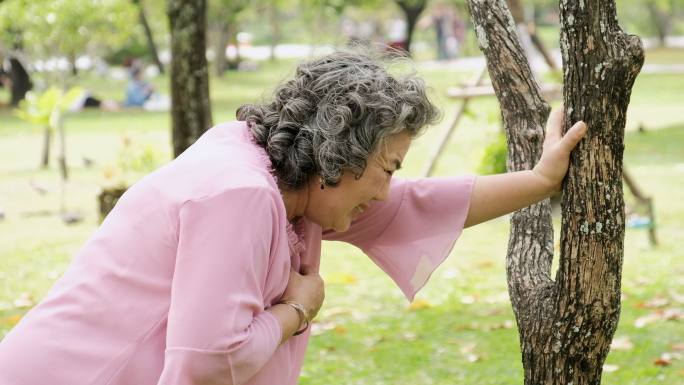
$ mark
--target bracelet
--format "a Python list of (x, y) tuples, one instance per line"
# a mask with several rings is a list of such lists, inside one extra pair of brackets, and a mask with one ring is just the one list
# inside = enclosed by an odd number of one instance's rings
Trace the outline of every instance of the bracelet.
[(294, 301), (289, 300), (285, 300), (278, 303), (288, 305), (296, 310), (300, 321), (300, 325), (304, 324), (304, 326), (302, 327), (293, 334), (295, 336), (299, 335), (303, 333), (308, 329), (310, 322), (308, 317), (308, 313), (304, 307), (304, 306)]

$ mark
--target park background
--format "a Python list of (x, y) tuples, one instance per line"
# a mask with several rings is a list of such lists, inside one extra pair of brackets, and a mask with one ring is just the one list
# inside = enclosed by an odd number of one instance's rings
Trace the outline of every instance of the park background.
[[(335, 243), (324, 245), (321, 273), (326, 282), (327, 300), (316, 322), (301, 379), (301, 384), (518, 384), (522, 382), (519, 341), (506, 287), (504, 262), (509, 224), (505, 217), (466, 230), (449, 257), (410, 305), (395, 286), (368, 258), (352, 247)], [(653, 198), (654, 218), (649, 218), (628, 189), (624, 191), (629, 210), (624, 251), (622, 315), (604, 370), (603, 384), (684, 384), (684, 252), (680, 246), (684, 233), (684, 61), (684, 2), (675, 0), (618, 0), (619, 21), (626, 31), (641, 36), (647, 49), (645, 65), (635, 84), (628, 113), (624, 163), (644, 194)], [(66, 111), (62, 117), (69, 177), (64, 184), (56, 159), (59, 154), (58, 132), (54, 132), (49, 168), (41, 167), (46, 122), (28, 122), (10, 103), (10, 90), (2, 86), (0, 114), (0, 339), (48, 290), (99, 223), (98, 195), (105, 189), (127, 186), (172, 158), (170, 112), (139, 109)], [(403, 10), (394, 1), (275, 0), (246, 2), (209, 0), (207, 24), (211, 103), (214, 123), (234, 119), (237, 106), (266, 98), (278, 83), (292, 74), (298, 61), (350, 43), (405, 47), (406, 25)], [(161, 74), (146, 38), (152, 35), (162, 66), (169, 62), (169, 28), (163, 0), (34, 1), (4, 0), (0, 2), (0, 56), (5, 62), (16, 56), (27, 70), (37, 95), (54, 86), (62, 90), (78, 87), (102, 99), (122, 101), (128, 81), (126, 63), (135, 58), (144, 65), (145, 77), (161, 95), (170, 95), (168, 70)], [(411, 56), (445, 118), (414, 142), (399, 176), (418, 177), (461, 101), (446, 97), (448, 89), (469, 82), (484, 66), (463, 1), (432, 1), (425, 2), (411, 41)], [(494, 96), (473, 99), (437, 164), (435, 175), (479, 173), (500, 169), (500, 113)], [(523, 1), (525, 14), (558, 64), (558, 10), (553, 1)], [(557, 84), (560, 79), (534, 50), (530, 58), (542, 83)], [(440, 49), (435, 28), (447, 17), (450, 23)], [(648, 226), (656, 225), (657, 246), (649, 241)], [(140, 15), (144, 14), (150, 33), (146, 34)]]

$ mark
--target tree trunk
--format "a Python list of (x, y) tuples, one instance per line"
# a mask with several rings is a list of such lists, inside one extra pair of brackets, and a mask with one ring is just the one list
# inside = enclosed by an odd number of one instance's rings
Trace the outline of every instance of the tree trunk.
[[(590, 130), (573, 154), (563, 193), (560, 261), (556, 279), (552, 281), (553, 234), (548, 200), (519, 211), (512, 215), (507, 265), (509, 292), (519, 328), (526, 385), (600, 384), (602, 369), (618, 320), (620, 308), (620, 289), (624, 228), (624, 212), (621, 178), (625, 115), (633, 83), (643, 62), (643, 51), (638, 38), (624, 34), (618, 27), (614, 1), (584, 0), (561, 1), (561, 42), (564, 69), (565, 131), (577, 120), (586, 121)], [(509, 170), (531, 169), (542, 153), (543, 127), (548, 114), (548, 106), (541, 97), (517, 38), (513, 20), (504, 0), (468, 0), (480, 47), (486, 55), (490, 74), (501, 107), (508, 140)]]
[(160, 74), (164, 74), (164, 67), (159, 57), (157, 47), (153, 37), (152, 31), (147, 20), (142, 0), (133, 0), (133, 3), (138, 7), (139, 11), (139, 19), (141, 24), (143, 28), (149, 51), (155, 64), (159, 70)]
[(71, 75), (75, 77), (78, 75), (78, 69), (76, 63), (77, 59), (77, 55), (75, 52), (71, 52), (66, 56), (68, 56), (68, 60), (69, 62)]
[(230, 39), (230, 35), (229, 26), (226, 21), (222, 21), (216, 24), (216, 32), (215, 61), (215, 72), (216, 76), (221, 77), (224, 73), (226, 69), (227, 65), (226, 52), (226, 48), (228, 44)]
[(276, 48), (281, 38), (280, 27), (280, 22), (278, 12), (278, 7), (275, 1), (269, 3), (267, 11), (268, 12), (269, 24), (271, 29), (270, 40), (270, 53), (269, 60), (274, 61), (276, 60)]
[(660, 9), (657, 4), (652, 2), (648, 4), (649, 13), (651, 17), (651, 23), (655, 26), (658, 37), (659, 46), (666, 47), (666, 39), (670, 32), (671, 28), (671, 15), (667, 12)]
[(411, 46), (413, 35), (417, 21), (420, 15), (425, 8), (427, 1), (425, 0), (395, 0), (403, 12), (405, 16), (407, 24), (405, 48), (408, 53), (411, 54)]
[(41, 168), (48, 168), (49, 164), (49, 159), (51, 143), (52, 131), (48, 124), (44, 130), (44, 141), (42, 155), (41, 164)]
[(524, 10), (520, 0), (507, 0), (507, 3), (510, 9), (513, 18), (518, 28), (518, 32), (522, 34), (523, 32), (528, 37), (530, 42), (542, 56), (550, 69), (555, 71), (558, 68), (550, 53), (539, 37), (536, 32), (536, 27), (534, 21), (527, 21)]
[(69, 175), (66, 156), (66, 140), (64, 128), (63, 118), (62, 114), (58, 112), (59, 116), (56, 120), (56, 126), (52, 128), (57, 130), (59, 137), (59, 146), (58, 163), (59, 165), (62, 184), (64, 184), (68, 179)]
[(206, 57), (206, 0), (167, 0), (167, 11), (170, 23), (172, 56), (171, 63), (172, 117), (172, 134), (174, 155), (178, 156), (193, 143), (212, 125), (211, 108), (209, 96), (208, 69)]
[(15, 57), (10, 57), (9, 61), (10, 63), (9, 77), (11, 81), (11, 105), (15, 107), (18, 106), (19, 102), (24, 99), (27, 92), (32, 89), (33, 86), (28, 73), (20, 61)]

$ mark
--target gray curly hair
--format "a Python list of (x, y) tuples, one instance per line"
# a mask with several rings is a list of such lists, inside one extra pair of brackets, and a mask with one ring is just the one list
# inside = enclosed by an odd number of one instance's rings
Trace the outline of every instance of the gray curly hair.
[(301, 64), (297, 68), (294, 78), (281, 84), (275, 90), (273, 100), (263, 105), (245, 104), (236, 111), (238, 120), (247, 121), (258, 145), (265, 149), (271, 161), (274, 172), (280, 183), (287, 189), (296, 190), (302, 188), (314, 174), (320, 176), (325, 185), (334, 186), (338, 184), (343, 170), (351, 171), (357, 179), (363, 174), (370, 156), (386, 138), (398, 133), (406, 132), (412, 137), (417, 136), (426, 125), (436, 122), (439, 117), (439, 110), (427, 98), (424, 81), (413, 74), (400, 77), (390, 75), (380, 60), (367, 53), (339, 51)]

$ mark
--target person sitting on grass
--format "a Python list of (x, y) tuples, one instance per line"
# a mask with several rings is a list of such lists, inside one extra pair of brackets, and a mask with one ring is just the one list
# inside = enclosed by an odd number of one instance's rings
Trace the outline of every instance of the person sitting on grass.
[(132, 64), (129, 70), (129, 81), (127, 87), (125, 100), (123, 104), (126, 107), (143, 107), (152, 97), (155, 91), (153, 86), (144, 80), (143, 67), (139, 64)]
[(20, 385), (49, 383), (55, 385), (102, 384), (202, 384), (297, 385), (313, 320), (324, 301), (324, 283), (319, 273), (322, 240), (344, 241), (356, 245), (393, 279), (409, 300), (422, 288), (435, 268), (446, 258), (463, 229), (538, 202), (558, 190), (568, 167), (569, 154), (586, 132), (586, 125), (579, 121), (562, 137), (562, 110), (556, 110), (550, 118), (542, 158), (532, 170), (489, 176), (461, 176), (415, 179), (393, 177), (401, 167), (413, 139), (438, 118), (438, 111), (427, 97), (424, 82), (413, 74), (397, 76), (372, 55), (355, 52), (337, 52), (299, 64), (294, 77), (280, 85), (271, 99), (262, 104), (245, 104), (237, 110), (237, 120), (212, 127), (180, 156), (132, 186), (76, 256), (70, 267), (38, 305), (29, 311), (0, 344), (0, 383)]

